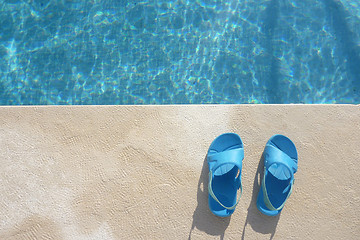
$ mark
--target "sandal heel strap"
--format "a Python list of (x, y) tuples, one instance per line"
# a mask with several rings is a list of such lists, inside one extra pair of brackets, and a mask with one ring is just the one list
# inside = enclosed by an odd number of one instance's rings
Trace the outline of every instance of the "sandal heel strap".
[[(238, 204), (242, 194), (242, 188), (241, 179), (240, 179), (239, 186), (240, 190), (240, 194), (238, 196), (236, 203), (232, 206), (228, 207), (221, 203), (214, 193), (212, 189), (212, 185), (213, 173), (211, 170), (209, 173), (209, 181), (208, 190), (211, 197), (220, 205), (224, 208), (230, 210), (234, 210), (237, 205)], [(241, 178), (241, 176), (237, 177), (239, 178)]]
[(262, 182), (262, 186), (264, 202), (266, 206), (269, 210), (276, 211), (277, 211), (283, 208), (287, 200), (290, 196), (292, 192), (294, 180), (294, 177), (292, 173), (291, 179), (289, 185), (290, 185), (290, 189), (287, 196), (282, 205), (277, 208), (274, 207), (269, 198), (268, 193), (266, 187), (266, 180), (265, 182), (266, 176), (266, 167), (264, 167), (264, 173)]

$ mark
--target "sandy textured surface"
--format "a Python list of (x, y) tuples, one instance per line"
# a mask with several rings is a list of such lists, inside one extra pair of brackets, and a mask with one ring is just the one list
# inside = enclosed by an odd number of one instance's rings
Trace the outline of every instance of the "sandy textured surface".
[[(360, 237), (360, 106), (352, 105), (267, 105), (235, 105), (193, 106), (138, 106), (0, 107), (0, 239), (222, 239), (355, 239)], [(207, 149), (215, 137), (224, 132), (236, 132), (242, 137), (245, 147), (245, 158), (243, 162), (243, 179), (244, 193), (235, 213), (229, 218), (222, 219), (212, 215), (208, 208), (207, 195), (208, 168), (205, 160)], [(285, 134), (293, 140), (299, 152), (299, 167), (293, 193), (279, 217), (267, 217), (258, 212), (255, 202), (259, 188), (259, 175), (262, 171), (261, 160), (262, 151), (268, 139), (275, 133)]]

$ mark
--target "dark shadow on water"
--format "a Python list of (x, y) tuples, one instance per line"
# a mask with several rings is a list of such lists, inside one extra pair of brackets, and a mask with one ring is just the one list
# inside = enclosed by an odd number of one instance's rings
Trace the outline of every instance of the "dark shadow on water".
[(224, 233), (230, 222), (231, 217), (222, 218), (214, 215), (210, 210), (208, 204), (208, 175), (209, 169), (206, 161), (206, 157), (205, 157), (197, 189), (197, 202), (198, 204), (194, 212), (192, 226), (189, 233), (189, 240), (190, 240), (192, 235), (192, 231), (196, 228), (201, 231), (203, 231), (210, 235), (217, 236), (221, 239), (224, 239)]
[(248, 212), (242, 234), (242, 239), (245, 239), (246, 228), (249, 223), (253, 230), (259, 233), (266, 234), (271, 234), (270, 239), (274, 237), (277, 225), (280, 218), (281, 213), (276, 216), (268, 216), (263, 214), (257, 209), (256, 202), (258, 193), (260, 189), (260, 185), (262, 178), (264, 166), (264, 156), (262, 155), (259, 163), (255, 177), (253, 186), (252, 199), (249, 207)]
[(263, 21), (262, 28), (261, 28), (265, 35), (266, 39), (264, 44), (264, 48), (266, 49), (267, 58), (266, 62), (268, 62), (266, 74), (264, 77), (264, 84), (266, 89), (265, 91), (268, 99), (268, 103), (281, 103), (281, 95), (279, 91), (279, 69), (280, 61), (274, 55), (274, 45), (273, 41), (275, 29), (276, 29), (278, 25), (279, 13), (279, 0), (271, 0), (268, 4), (264, 13), (264, 17)]
[(328, 21), (332, 28), (336, 37), (339, 46), (342, 50), (346, 58), (347, 62), (347, 68), (352, 78), (353, 89), (354, 93), (360, 94), (360, 47), (354, 41), (355, 37), (353, 32), (350, 29), (346, 20), (349, 15), (340, 1), (330, 0), (323, 0), (325, 7), (328, 19)]

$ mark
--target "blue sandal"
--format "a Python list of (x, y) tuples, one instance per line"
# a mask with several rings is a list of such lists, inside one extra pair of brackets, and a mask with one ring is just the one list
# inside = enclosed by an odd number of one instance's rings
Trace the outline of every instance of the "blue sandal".
[(257, 207), (264, 215), (274, 216), (280, 213), (284, 206), (286, 201), (289, 197), (291, 195), (294, 182), (294, 173), (296, 173), (298, 166), (298, 156), (296, 148), (293, 142), (288, 138), (282, 135), (275, 135), (270, 138), (265, 147), (264, 152), (264, 174), (257, 200)]
[[(207, 155), (207, 160), (209, 167), (209, 182), (208, 186), (209, 196), (209, 207), (213, 214), (222, 217), (230, 216), (234, 212), (235, 208), (239, 201), (242, 191), (241, 177), (242, 165), (242, 161), (244, 157), (244, 152), (242, 140), (236, 133), (226, 133), (219, 136), (214, 140), (209, 148)], [(237, 200), (237, 192), (240, 187), (241, 191)]]

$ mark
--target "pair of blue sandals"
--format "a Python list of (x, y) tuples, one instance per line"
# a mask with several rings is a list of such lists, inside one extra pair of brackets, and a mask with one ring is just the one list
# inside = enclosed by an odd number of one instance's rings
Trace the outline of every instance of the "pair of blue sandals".
[[(209, 167), (209, 182), (208, 186), (209, 194), (209, 209), (216, 215), (222, 217), (230, 216), (234, 211), (239, 201), (242, 191), (241, 175), (242, 171), (242, 161), (244, 157), (244, 152), (243, 143), (240, 137), (234, 133), (226, 133), (217, 137), (212, 143), (208, 151), (207, 160)], [(264, 174), (262, 180), (261, 187), (257, 199), (257, 207), (261, 213), (271, 216), (279, 214), (283, 208), (286, 201), (291, 194), (294, 182), (294, 174), (297, 170), (298, 157), (296, 148), (293, 142), (288, 138), (282, 135), (273, 135), (266, 144), (264, 151)], [(240, 189), (240, 193), (237, 198), (238, 189)]]

